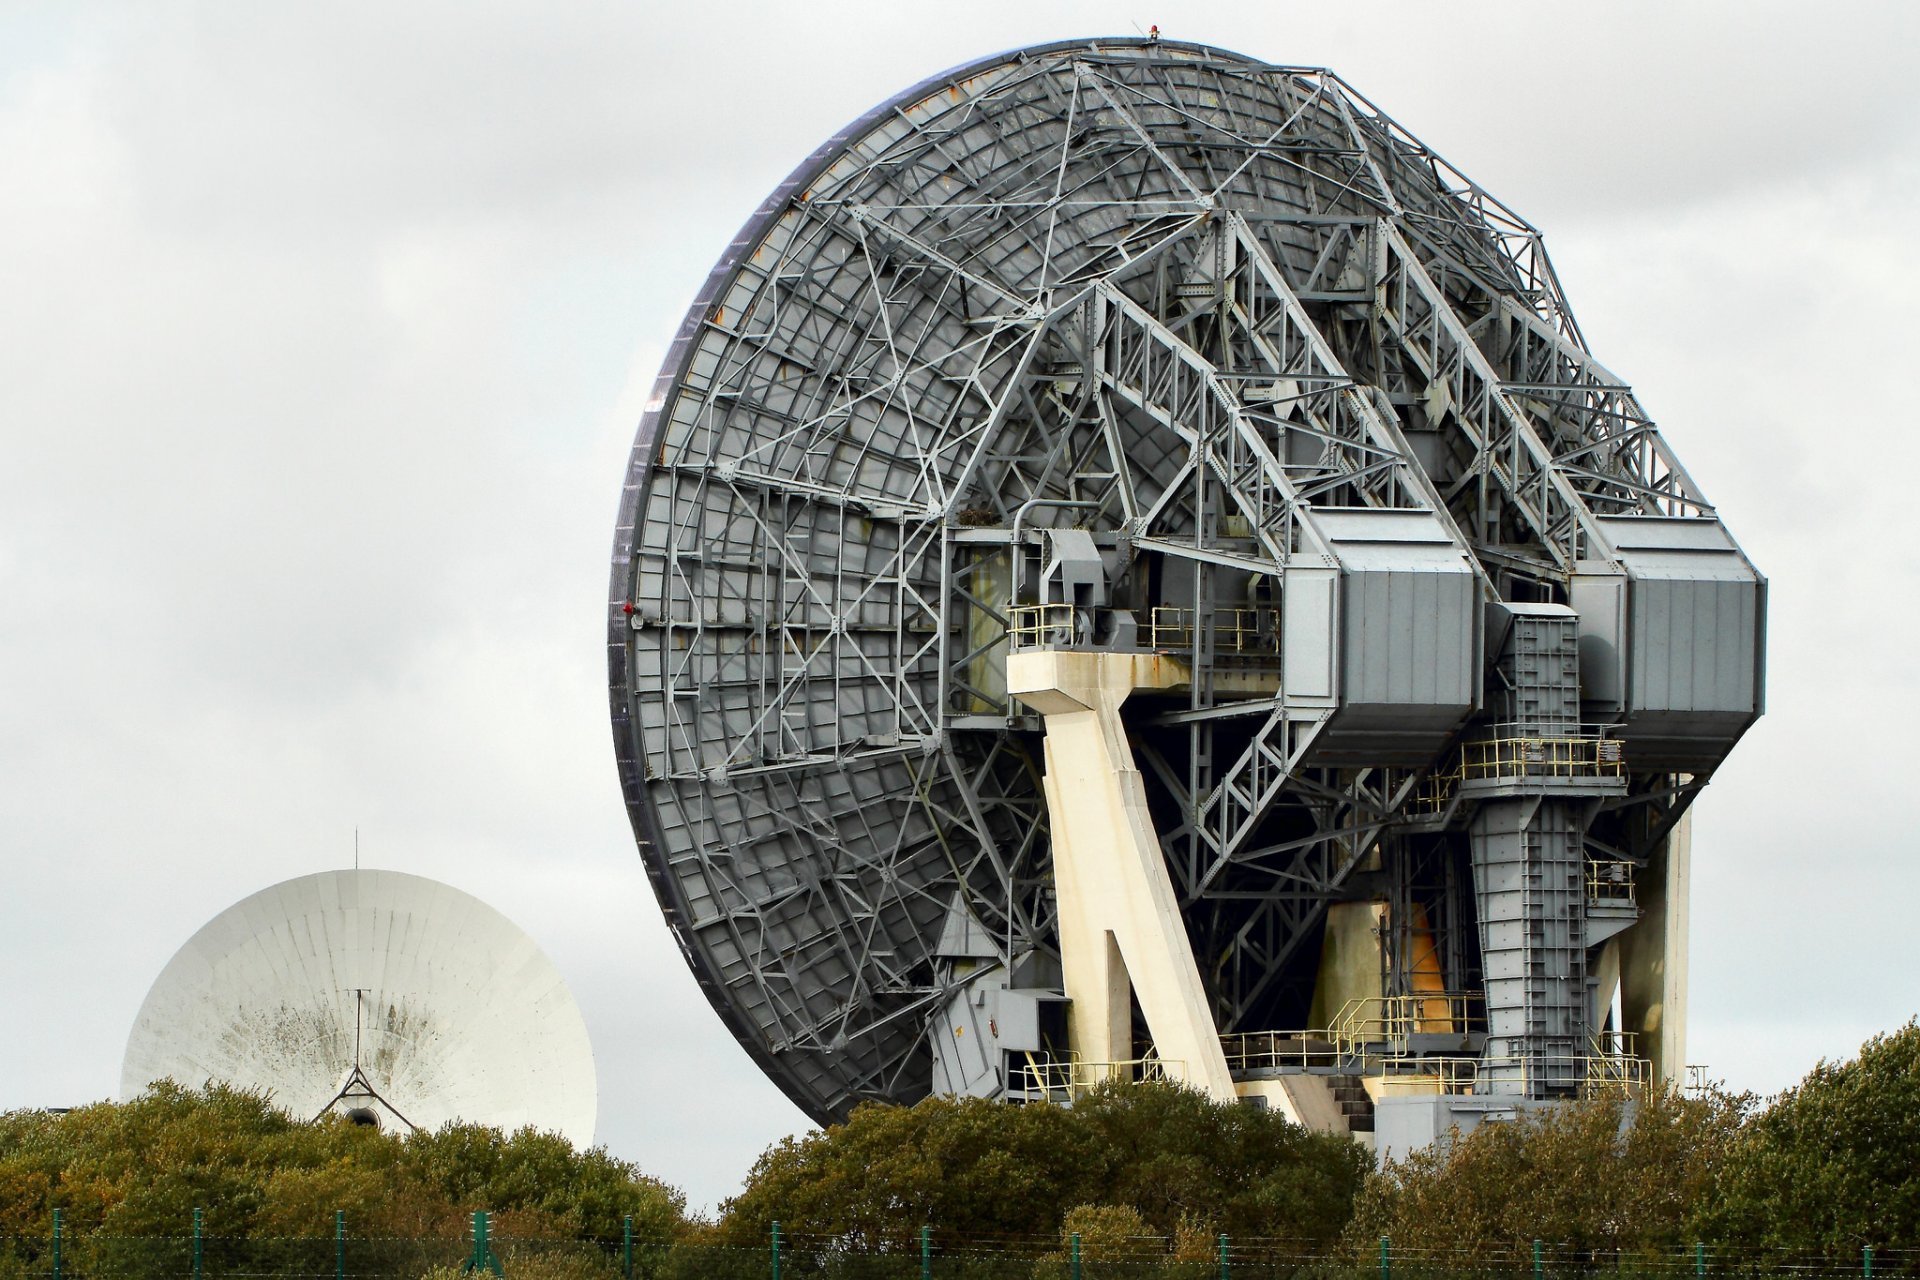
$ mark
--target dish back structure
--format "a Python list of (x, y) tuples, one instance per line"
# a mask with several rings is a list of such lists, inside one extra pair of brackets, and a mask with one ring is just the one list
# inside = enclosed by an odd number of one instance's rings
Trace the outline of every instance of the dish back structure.
[[(688, 310), (640, 424), (620, 506), (608, 610), (611, 707), (620, 777), (648, 876), (697, 979), (740, 1043), (806, 1113), (828, 1122), (866, 1098), (906, 1101), (934, 1091), (1059, 1097), (1107, 1075), (1167, 1073), (1253, 1097), (1354, 1129), (1393, 1086), (1517, 1107), (1682, 1067), (1687, 805), (1761, 709), (1764, 585), (1632, 392), (1588, 352), (1535, 230), (1328, 70), (1276, 66), (1214, 48), (1153, 40), (1092, 40), (1023, 48), (932, 77), (863, 116), (812, 153), (747, 221)], [(1069, 715), (1105, 698), (1114, 788), (1103, 813), (1136, 812), (1063, 867), (1071, 761), (1052, 759)], [(1140, 855), (1124, 877), (1109, 873), (1113, 839)]]

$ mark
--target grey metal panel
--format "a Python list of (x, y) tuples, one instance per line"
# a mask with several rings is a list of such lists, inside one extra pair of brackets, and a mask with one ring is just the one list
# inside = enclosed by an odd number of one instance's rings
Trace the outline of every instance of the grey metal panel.
[(1579, 619), (1582, 700), (1588, 717), (1594, 720), (1610, 719), (1624, 711), (1626, 704), (1627, 634), (1626, 579), (1622, 574), (1607, 571), (1603, 565), (1582, 565), (1591, 571), (1576, 574), (1571, 581), (1568, 598)]
[(1600, 521), (1626, 574), (1626, 735), (1637, 761), (1706, 774), (1716, 767), (1762, 709), (1765, 584), (1717, 519), (1606, 518)]
[(1478, 585), (1469, 573), (1412, 569), (1349, 570), (1345, 578), (1342, 638), (1343, 705), (1357, 710), (1372, 706), (1403, 708), (1433, 708), (1457, 720), (1473, 708), (1474, 672), (1480, 660), (1474, 641)]
[(1373, 760), (1424, 762), (1477, 706), (1482, 653), (1479, 642), (1480, 582), (1464, 551), (1431, 512), (1370, 510), (1315, 513), (1342, 565), (1340, 643), (1340, 709), (1318, 749), (1326, 759), (1358, 752)]
[(1636, 711), (1715, 712), (1751, 713), (1757, 710), (1755, 686), (1759, 595), (1757, 582), (1635, 573), (1631, 586), (1633, 665), (1631, 704)]
[(1331, 697), (1334, 692), (1335, 655), (1337, 643), (1335, 609), (1337, 573), (1330, 569), (1289, 568), (1284, 574), (1282, 635), (1283, 639), (1283, 678), (1289, 691), (1303, 697)]

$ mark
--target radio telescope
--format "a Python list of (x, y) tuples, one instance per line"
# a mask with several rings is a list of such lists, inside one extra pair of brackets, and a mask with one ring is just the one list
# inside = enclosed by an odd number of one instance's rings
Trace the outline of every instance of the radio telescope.
[(382, 1128), (431, 1130), (456, 1119), (511, 1131), (527, 1125), (560, 1133), (583, 1150), (592, 1144), (597, 1106), (595, 1070), (584, 1021), (556, 969), (524, 932), (484, 902), (444, 884), (407, 873), (354, 869), (308, 875), (268, 887), (222, 912), (191, 937), (162, 970), (141, 1007), (126, 1050), (120, 1091), (128, 1099), (162, 1078), (189, 1085), (215, 1080), (262, 1091), (298, 1119), (335, 1113)]
[(1332, 73), (1152, 39), (1061, 42), (998, 55), (931, 78), (873, 109), (808, 156), (735, 237), (682, 323), (639, 427), (621, 503), (611, 575), (609, 665), (616, 757), (631, 818), (658, 901), (715, 1010), (773, 1080), (818, 1121), (936, 1091), (1012, 1098), (1061, 1097), (1106, 1076), (1172, 1074), (1220, 1097), (1244, 1097), (1391, 1144), (1601, 1088), (1637, 1088), (1683, 1069), (1688, 805), (1762, 709), (1765, 585), (1629, 388), (1589, 352), (1534, 228)]

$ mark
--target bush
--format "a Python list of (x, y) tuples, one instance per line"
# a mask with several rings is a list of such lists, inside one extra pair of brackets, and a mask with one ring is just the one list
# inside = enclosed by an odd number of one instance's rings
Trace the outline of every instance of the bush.
[(130, 1239), (189, 1235), (195, 1207), (205, 1208), (205, 1234), (223, 1240), (332, 1237), (336, 1210), (346, 1210), (356, 1249), (369, 1249), (372, 1236), (415, 1241), (464, 1238), (474, 1210), (495, 1210), (495, 1235), (572, 1239), (617, 1238), (630, 1214), (639, 1245), (664, 1247), (685, 1225), (682, 1194), (599, 1149), (578, 1153), (561, 1137), (525, 1129), (509, 1135), (483, 1126), (455, 1125), (402, 1137), (330, 1117), (311, 1123), (294, 1121), (260, 1094), (213, 1084), (197, 1091), (162, 1082), (128, 1103), (99, 1103), (62, 1115), (20, 1112), (0, 1114), (0, 1235), (45, 1239), (58, 1206), (68, 1235)]
[(1669, 1088), (1634, 1106), (1618, 1100), (1599, 1100), (1534, 1111), (1513, 1122), (1492, 1123), (1420, 1151), (1368, 1178), (1346, 1232), (1346, 1252), (1357, 1261), (1371, 1255), (1382, 1235), (1391, 1237), (1396, 1253), (1482, 1258), (1526, 1256), (1536, 1238), (1575, 1255), (1657, 1256), (1691, 1244), (1694, 1211), (1711, 1192), (1715, 1175), (1736, 1141), (1751, 1099), (1717, 1092), (1689, 1098)]
[(1837, 1064), (1821, 1062), (1798, 1086), (1784, 1093), (1747, 1126), (1718, 1172), (1713, 1195), (1697, 1215), (1697, 1228), (1704, 1237), (1747, 1252), (1857, 1259), (1863, 1246), (1908, 1245), (1920, 1236), (1920, 1052), (1920, 1027), (1913, 1020), (1897, 1031), (1869, 1039), (1855, 1060)]
[(1070, 1210), (1093, 1204), (1132, 1211), (1151, 1235), (1170, 1239), (1181, 1231), (1330, 1240), (1344, 1223), (1371, 1160), (1363, 1149), (1343, 1136), (1310, 1133), (1275, 1112), (1218, 1104), (1191, 1090), (1168, 1084), (1108, 1084), (1067, 1108), (1044, 1104), (1016, 1106), (976, 1099), (929, 1098), (911, 1107), (864, 1105), (843, 1125), (781, 1142), (759, 1158), (742, 1192), (725, 1205), (716, 1238), (737, 1248), (761, 1245), (776, 1218), (792, 1234), (877, 1250), (913, 1249), (921, 1226), (932, 1226), (937, 1240), (987, 1236), (1055, 1240)]

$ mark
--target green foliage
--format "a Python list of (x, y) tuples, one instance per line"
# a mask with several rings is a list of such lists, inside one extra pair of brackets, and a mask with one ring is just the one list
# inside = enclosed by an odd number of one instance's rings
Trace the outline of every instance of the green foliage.
[(764, 1153), (717, 1223), (687, 1222), (681, 1194), (599, 1149), (580, 1154), (554, 1135), (457, 1125), (402, 1137), (336, 1120), (297, 1123), (259, 1094), (213, 1085), (196, 1091), (162, 1083), (130, 1103), (87, 1106), (65, 1115), (0, 1113), (0, 1279), (45, 1274), (44, 1245), (54, 1207), (63, 1209), (70, 1273), (136, 1280), (184, 1275), (193, 1208), (205, 1208), (210, 1274), (318, 1275), (330, 1268), (335, 1209), (347, 1210), (356, 1274), (410, 1276), (445, 1272), (463, 1258), (470, 1212), (491, 1209), (497, 1246), (514, 1280), (622, 1280), (617, 1241), (626, 1215), (635, 1223), (637, 1280), (745, 1280), (766, 1275), (770, 1223), (781, 1221), (792, 1280), (869, 1280), (916, 1256), (921, 1226), (934, 1229), (937, 1280), (1060, 1280), (1076, 1232), (1088, 1280), (1210, 1280), (1218, 1236), (1309, 1257), (1327, 1274), (1369, 1265), (1382, 1235), (1403, 1260), (1524, 1266), (1533, 1240), (1546, 1241), (1557, 1267), (1582, 1256), (1630, 1271), (1638, 1259), (1665, 1266), (1703, 1240), (1717, 1263), (1853, 1262), (1872, 1243), (1888, 1263), (1920, 1230), (1920, 1023), (1868, 1042), (1855, 1062), (1824, 1064), (1757, 1115), (1750, 1096), (1660, 1094), (1636, 1105), (1601, 1101), (1543, 1110), (1444, 1142), (1377, 1173), (1366, 1150), (1344, 1137), (1307, 1132), (1272, 1112), (1225, 1105), (1172, 1085), (1107, 1085), (1068, 1108), (947, 1099), (859, 1108), (845, 1125), (785, 1140)]
[(1713, 1197), (1696, 1213), (1697, 1228), (1704, 1237), (1746, 1251), (1856, 1258), (1863, 1245), (1907, 1245), (1920, 1235), (1920, 1028), (1912, 1020), (1900, 1030), (1868, 1040), (1855, 1061), (1819, 1064), (1798, 1086), (1781, 1095), (1745, 1129), (1719, 1173)]
[(491, 1208), (498, 1216), (497, 1228), (503, 1235), (617, 1238), (622, 1233), (624, 1216), (632, 1215), (637, 1242), (660, 1245), (673, 1238), (683, 1218), (684, 1196), (598, 1148), (580, 1154), (562, 1137), (525, 1128), (510, 1135), (476, 1125), (448, 1125), (435, 1132), (410, 1134), (400, 1161), (401, 1170), (455, 1205)]
[(871, 1104), (858, 1107), (846, 1124), (783, 1140), (759, 1157), (742, 1192), (724, 1206), (717, 1243), (738, 1247), (761, 1244), (776, 1219), (801, 1236), (829, 1237), (868, 1247), (908, 1248), (923, 1224), (958, 1233), (1052, 1236), (1066, 1207), (1093, 1197), (1106, 1160), (1094, 1137), (1064, 1109), (1047, 1106), (1012, 1107), (979, 1099), (929, 1098), (911, 1107)]
[(1151, 1233), (1151, 1229), (1139, 1212), (1130, 1205), (1082, 1205), (1069, 1210), (1062, 1223), (1060, 1234), (1063, 1251), (1069, 1248), (1073, 1237), (1078, 1236), (1082, 1262), (1124, 1261), (1141, 1255), (1143, 1242)]
[(1305, 1243), (1331, 1240), (1344, 1224), (1372, 1163), (1371, 1154), (1345, 1136), (1311, 1131), (1286, 1120), (1279, 1112), (1214, 1103), (1195, 1091), (1168, 1086), (1131, 1086), (1101, 1089), (1074, 1105), (1071, 1114), (1094, 1131), (1107, 1161), (1096, 1200), (1136, 1207), (1157, 1236), (1174, 1237), (1183, 1230), (1246, 1237), (1281, 1237)]
[(1129, 1208), (1154, 1236), (1174, 1237), (1180, 1230), (1327, 1239), (1343, 1224), (1369, 1162), (1365, 1152), (1345, 1138), (1308, 1132), (1272, 1112), (1214, 1104), (1198, 1093), (1169, 1085), (1107, 1085), (1068, 1108), (931, 1098), (910, 1107), (863, 1106), (842, 1126), (786, 1140), (760, 1157), (740, 1194), (724, 1206), (718, 1242), (744, 1247), (764, 1241), (775, 1218), (796, 1237), (819, 1237), (875, 1248), (908, 1249), (924, 1223), (946, 1238), (987, 1235), (1056, 1238), (1070, 1210), (1089, 1205)]
[(1737, 1141), (1750, 1099), (1713, 1092), (1692, 1098), (1667, 1089), (1632, 1107), (1615, 1100), (1598, 1100), (1537, 1111), (1511, 1122), (1484, 1124), (1470, 1134), (1419, 1151), (1369, 1178), (1346, 1232), (1346, 1247), (1353, 1257), (1369, 1256), (1383, 1235), (1406, 1254), (1487, 1257), (1524, 1254), (1536, 1238), (1575, 1253), (1653, 1257), (1691, 1243), (1691, 1219)]
[(189, 1233), (193, 1209), (203, 1207), (208, 1237), (250, 1239), (332, 1236), (335, 1210), (346, 1210), (351, 1232), (358, 1237), (457, 1239), (466, 1233), (473, 1209), (496, 1211), (496, 1235), (550, 1238), (617, 1237), (630, 1213), (641, 1245), (663, 1246), (682, 1228), (684, 1200), (681, 1194), (599, 1149), (579, 1154), (563, 1139), (526, 1128), (509, 1136), (480, 1126), (453, 1125), (403, 1138), (333, 1118), (309, 1124), (293, 1120), (260, 1094), (214, 1084), (197, 1091), (161, 1082), (130, 1103), (96, 1103), (61, 1116), (23, 1112), (0, 1114), (0, 1235), (43, 1239), (50, 1229), (52, 1208), (60, 1207), (68, 1234), (119, 1238), (176, 1237)]

